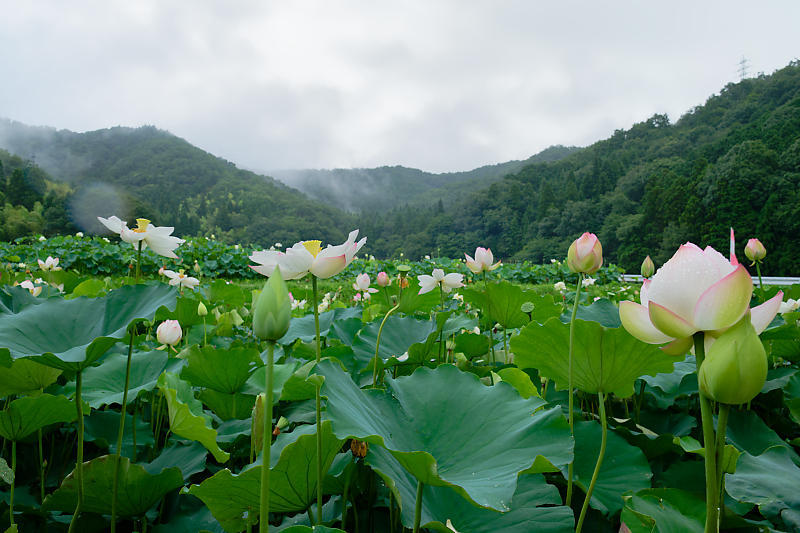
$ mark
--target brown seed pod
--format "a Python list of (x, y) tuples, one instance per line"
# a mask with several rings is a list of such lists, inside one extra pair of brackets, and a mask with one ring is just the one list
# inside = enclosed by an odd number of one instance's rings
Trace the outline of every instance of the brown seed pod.
[(368, 449), (368, 444), (365, 442), (352, 439), (350, 445), (351, 451), (354, 457), (359, 458), (363, 458), (366, 456)]

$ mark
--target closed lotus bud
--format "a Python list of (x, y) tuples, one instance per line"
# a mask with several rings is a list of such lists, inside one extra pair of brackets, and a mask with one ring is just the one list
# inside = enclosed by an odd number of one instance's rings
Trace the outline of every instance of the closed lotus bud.
[(644, 260), (641, 266), (641, 274), (643, 278), (648, 278), (652, 277), (655, 271), (655, 266), (652, 260), (648, 254)]
[(204, 317), (208, 315), (208, 311), (206, 307), (202, 301), (198, 305), (197, 312), (198, 316)]
[(378, 273), (377, 278), (377, 284), (381, 287), (388, 287), (391, 283), (391, 279), (386, 272), (382, 271)]
[(735, 405), (749, 402), (760, 392), (766, 380), (768, 364), (765, 350), (753, 326), (749, 311), (739, 322), (720, 335), (712, 344), (700, 368), (698, 375), (701, 393), (718, 402)]
[(572, 272), (581, 273), (592, 274), (598, 270), (602, 266), (603, 260), (601, 244), (596, 235), (591, 233), (586, 232), (573, 242), (568, 249), (567, 261), (569, 268)]
[(363, 458), (366, 456), (368, 449), (368, 444), (363, 441), (359, 441), (355, 439), (351, 439), (351, 451), (353, 456), (357, 458)]
[(156, 334), (158, 340), (162, 345), (173, 346), (179, 343), (182, 337), (182, 332), (180, 324), (177, 320), (165, 320), (158, 326)]
[(280, 273), (280, 269), (276, 266), (272, 274), (265, 284), (254, 305), (253, 312), (253, 329), (255, 334), (259, 339), (275, 341), (281, 338), (288, 329), (291, 316), (291, 303), (287, 287)]
[(454, 357), (456, 366), (460, 369), (465, 371), (469, 366), (469, 361), (464, 354), (459, 352), (460, 353), (456, 353)]
[(748, 242), (745, 247), (745, 254), (748, 259), (753, 263), (762, 261), (765, 257), (766, 253), (766, 250), (762, 243), (756, 238), (751, 238)]
[(265, 393), (261, 393), (256, 398), (252, 412), (252, 445), (253, 449), (258, 450), (262, 448), (264, 428), (264, 420), (265, 414), (264, 405), (266, 396)]

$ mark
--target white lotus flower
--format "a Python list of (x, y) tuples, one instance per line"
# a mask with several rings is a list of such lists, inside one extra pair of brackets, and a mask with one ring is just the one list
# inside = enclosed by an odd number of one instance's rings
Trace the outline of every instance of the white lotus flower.
[(800, 307), (800, 300), (789, 299), (785, 302), (781, 302), (779, 308), (779, 313), (782, 314), (792, 312), (796, 310)]
[(561, 292), (565, 292), (567, 289), (565, 282), (561, 281), (558, 282), (553, 285), (555, 289)]
[(479, 247), (475, 250), (474, 258), (466, 254), (465, 255), (467, 267), (475, 274), (486, 271), (491, 271), (500, 266), (501, 262), (499, 261), (493, 264), (493, 255), (490, 249)]
[(178, 287), (182, 289), (185, 287), (192, 289), (198, 286), (200, 282), (197, 278), (185, 275), (183, 270), (181, 270), (177, 273), (171, 270), (164, 269), (163, 274), (170, 279), (169, 285)]
[(368, 293), (374, 293), (378, 290), (370, 287), (371, 280), (368, 274), (363, 273), (356, 276), (356, 281), (353, 285), (353, 287), (356, 291), (360, 291)]
[(454, 288), (463, 287), (463, 274), (457, 273), (452, 273), (445, 275), (443, 269), (434, 269), (431, 275), (419, 275), (418, 278), (420, 285), (420, 289), (418, 294), (423, 294), (428, 292), (440, 285), (444, 293), (448, 293)]
[(26, 289), (35, 297), (39, 295), (42, 291), (42, 287), (36, 285), (30, 280), (24, 280), (23, 282), (19, 283), (19, 287), (20, 286)]
[(582, 280), (582, 286), (584, 287), (588, 287), (594, 285), (596, 281), (596, 279), (588, 277)]
[(157, 254), (165, 257), (174, 258), (178, 258), (174, 251), (179, 245), (185, 242), (184, 240), (170, 235), (174, 232), (174, 227), (160, 227), (152, 225), (148, 219), (137, 219), (137, 227), (133, 229), (128, 228), (127, 222), (122, 220), (115, 216), (108, 217), (110, 218), (97, 217), (100, 222), (113, 232), (118, 233), (123, 241), (136, 245), (141, 242), (149, 247)]
[(59, 259), (48, 256), (45, 261), (38, 259), (39, 268), (44, 271), (55, 271), (62, 269), (58, 267)]
[(367, 239), (363, 238), (357, 242), (358, 230), (354, 230), (349, 234), (348, 238), (343, 244), (336, 246), (328, 245), (325, 249), (321, 249), (321, 241), (302, 241), (295, 244), (284, 252), (265, 250), (255, 252), (248, 257), (259, 265), (251, 265), (252, 269), (261, 274), (267, 276), (271, 275), (277, 265), (280, 269), (280, 273), (285, 280), (299, 279), (310, 273), (320, 279), (327, 279), (341, 272), (354, 258), (359, 249), (363, 246)]
[(158, 341), (164, 346), (169, 346), (173, 347), (180, 342), (182, 335), (182, 330), (178, 320), (164, 320), (158, 327), (156, 333)]

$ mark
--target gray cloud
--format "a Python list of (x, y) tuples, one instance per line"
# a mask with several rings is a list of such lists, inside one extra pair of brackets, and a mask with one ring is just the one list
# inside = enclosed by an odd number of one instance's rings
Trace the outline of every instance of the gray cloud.
[(752, 73), (773, 71), (800, 55), (800, 3), (790, 0), (757, 5), (743, 1), (646, 3), (630, 0), (612, 3), (510, 1), (465, 3), (459, 1), (383, 3), (361, 1), (327, 2), (107, 2), (103, 1), (51, 2), (18, 3), (0, 19), (0, 57), (6, 73), (0, 86), (0, 115), (20, 121), (82, 131), (120, 125), (154, 124), (237, 164), (258, 169), (356, 167), (401, 164), (436, 171), (461, 170), (499, 161), (524, 158), (552, 144), (585, 145), (658, 112), (675, 119), (737, 77), (737, 62), (743, 54), (750, 60)]

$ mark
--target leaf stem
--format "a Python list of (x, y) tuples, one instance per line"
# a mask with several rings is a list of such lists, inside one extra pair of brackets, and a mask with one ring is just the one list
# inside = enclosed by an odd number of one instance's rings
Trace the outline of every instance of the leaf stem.
[(390, 315), (394, 313), (399, 307), (399, 302), (387, 312), (380, 325), (376, 341), (375, 357), (374, 361), (373, 376), (373, 383), (372, 388), (376, 388), (377, 386), (378, 365), (381, 360), (379, 357), (379, 350), (382, 333), (384, 326), (388, 319)]
[[(716, 457), (716, 446), (713, 422), (713, 410), (710, 399), (704, 396), (702, 392), (698, 393), (700, 405), (702, 429), (705, 453), (706, 503), (706, 512), (705, 533), (716, 533), (718, 529), (718, 491)], [(705, 358), (704, 351), (704, 332), (696, 332), (694, 336), (694, 342), (698, 375), (700, 367)]]
[[(317, 503), (317, 524), (322, 524), (322, 486), (323, 482), (322, 461), (322, 444), (321, 421), (321, 385), (316, 383), (315, 392), (315, 404), (316, 434), (316, 461), (317, 483), (316, 497)], [(318, 300), (318, 290), (317, 277), (312, 275), (312, 294), (315, 330), (316, 363), (319, 363), (321, 359), (320, 334)]]
[(115, 461), (115, 465), (112, 490), (111, 517), (111, 533), (115, 533), (116, 529), (119, 472), (120, 464), (121, 450), (123, 438), (125, 421), (132, 356), (132, 352), (134, 340), (134, 328), (129, 328), (128, 332), (130, 337), (129, 342), (126, 366), (126, 370), (121, 408), (120, 413), (120, 419), (116, 446)]
[(84, 431), (83, 410), (81, 394), (82, 386), (82, 370), (78, 370), (76, 376), (76, 388), (75, 395), (78, 425), (77, 446), (77, 457), (75, 471), (75, 478), (77, 482), (78, 493), (77, 504), (68, 529), (68, 533), (74, 533), (75, 529), (82, 506), (84, 497), (83, 480), (83, 443)]
[[(576, 288), (575, 299), (570, 324), (569, 343), (568, 366), (568, 417), (571, 436), (574, 440), (573, 390), (573, 360), (575, 327), (575, 322), (580, 298), (580, 291), (583, 279), (583, 273), (579, 273), (579, 278)], [(565, 506), (570, 506), (572, 497), (573, 487), (574, 457), (568, 466), (568, 480)]]
[(576, 533), (581, 531), (595, 485), (598, 478), (605, 453), (607, 441), (607, 425), (604, 396), (602, 391), (598, 392), (599, 408), (599, 415), (602, 429), (601, 444), (595, 468), (581, 510), (576, 529)]
[(418, 485), (416, 494), (415, 509), (414, 523), (413, 528), (413, 533), (418, 533), (420, 526), (421, 518), (422, 498), (424, 485), (422, 481), (418, 481)]
[(272, 423), (273, 381), (273, 370), (275, 341), (270, 340), (268, 343), (268, 351), (265, 388), (265, 414), (263, 424), (262, 449), (262, 462), (260, 496), (260, 508), (259, 529), (260, 533), (268, 533), (269, 525), (269, 487), (270, 465), (270, 456), (272, 436)]
[(719, 522), (721, 519), (722, 509), (724, 505), (724, 478), (725, 474), (724, 465), (724, 457), (726, 437), (726, 431), (728, 418), (730, 411), (730, 404), (720, 403), (717, 424), (716, 447), (715, 451), (717, 464), (717, 486), (718, 508), (719, 506), (717, 528), (719, 528)]
[(9, 530), (14, 530), (14, 497), (16, 474), (16, 440), (12, 440), (11, 455), (12, 462), (11, 466), (12, 474), (12, 478), (10, 486), (9, 509), (10, 522), (10, 526)]
[(135, 282), (138, 284), (140, 278), (141, 266), (142, 241), (140, 240), (137, 244), (137, 260), (135, 274)]

